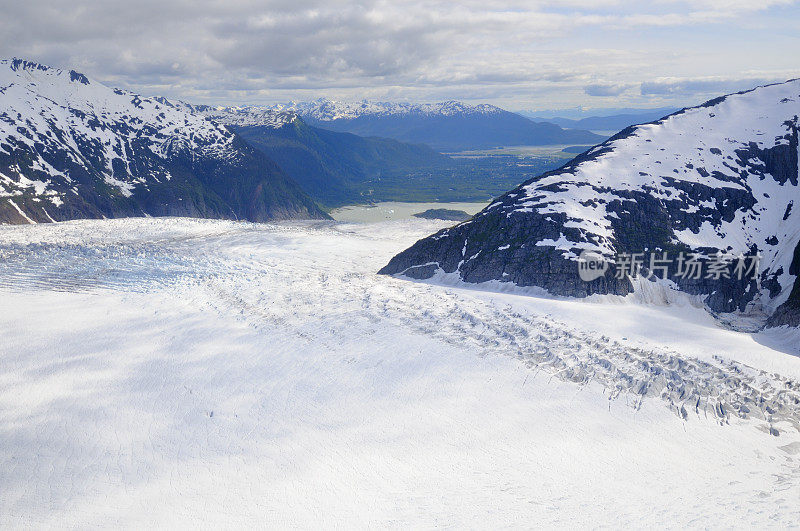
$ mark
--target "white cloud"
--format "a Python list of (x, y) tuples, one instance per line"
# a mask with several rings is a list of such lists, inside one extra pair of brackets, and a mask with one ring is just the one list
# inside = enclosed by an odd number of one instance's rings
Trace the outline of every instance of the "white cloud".
[(624, 84), (599, 84), (598, 83), (587, 85), (584, 89), (585, 93), (590, 96), (603, 97), (618, 96), (627, 90), (631, 86)]
[(641, 83), (641, 95), (669, 95), (722, 94), (730, 93), (753, 88), (757, 86), (772, 83), (786, 81), (791, 75), (774, 75), (770, 77), (747, 77), (737, 79), (717, 77), (681, 78), (659, 78), (653, 81)]
[[(487, 94), (498, 101), (533, 103), (542, 98), (582, 100), (588, 93), (643, 102), (646, 98), (667, 98), (688, 93), (659, 87), (656, 76), (695, 77), (703, 73), (743, 77), (743, 72), (762, 68), (789, 70), (799, 66), (791, 53), (763, 67), (757, 55), (735, 54), (730, 48), (742, 44), (742, 22), (762, 19), (773, 27), (798, 21), (769, 19), (771, 11), (792, 4), (787, 0), (720, 0), (635, 2), (628, 0), (439, 1), (405, 0), (238, 0), (100, 1), (0, 0), (0, 54), (21, 56), (60, 66), (74, 67), (110, 83), (145, 92), (201, 101), (268, 101), (314, 95), (355, 97), (388, 94), (403, 98), (444, 99), (458, 96), (476, 100)], [(752, 36), (753, 48), (771, 49), (772, 32)], [(706, 32), (727, 30), (732, 36), (713, 39), (704, 38)], [(649, 82), (639, 93), (623, 89)]]

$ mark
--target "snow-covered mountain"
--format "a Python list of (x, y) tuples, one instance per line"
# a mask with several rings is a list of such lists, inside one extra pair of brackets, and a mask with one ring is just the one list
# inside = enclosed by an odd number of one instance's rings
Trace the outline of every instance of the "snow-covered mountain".
[(507, 112), (498, 107), (486, 104), (471, 105), (456, 101), (426, 104), (395, 102), (342, 102), (322, 98), (309, 102), (294, 102), (270, 105), (236, 106), (216, 106), (179, 103), (185, 108), (222, 122), (237, 125), (268, 125), (274, 127), (279, 127), (294, 120), (296, 116), (322, 122), (354, 119), (365, 116), (408, 116), (412, 115), (425, 116), (460, 116), (501, 114)]
[(183, 104), (193, 111), (203, 115), (215, 122), (230, 126), (262, 126), (277, 129), (294, 122), (298, 117), (298, 113), (291, 110), (283, 110), (260, 106), (221, 106), (191, 105)]
[[(649, 124), (630, 127), (581, 155), (563, 167), (530, 180), (496, 200), (471, 220), (422, 240), (393, 259), (381, 272), (419, 278), (450, 273), (469, 283), (496, 281), (543, 288), (553, 294), (583, 297), (595, 293), (627, 294), (635, 288), (624, 274), (633, 253), (643, 253), (643, 277), (650, 274), (667, 280), (658, 283), (698, 295), (712, 311), (774, 314), (772, 324), (799, 324), (800, 290), (795, 283), (800, 270), (800, 188), (798, 184), (798, 119), (800, 112), (800, 79), (714, 99), (698, 107), (685, 109)], [(606, 273), (588, 283), (579, 277), (578, 260), (583, 251), (595, 253)], [(741, 257), (761, 256), (756, 276), (734, 274)], [(702, 275), (686, 274), (686, 260), (693, 254)], [(719, 262), (725, 261), (729, 278), (709, 272)], [(667, 271), (649, 267), (648, 255), (656, 255), (656, 265), (666, 265)], [(637, 289), (645, 289), (651, 284), (639, 281)], [(754, 257), (745, 266), (758, 262)]]
[(272, 106), (273, 111), (289, 111), (321, 121), (331, 121), (358, 118), (364, 116), (396, 116), (400, 115), (441, 116), (496, 115), (508, 112), (496, 106), (485, 104), (471, 105), (456, 101), (420, 104), (399, 102), (341, 102), (323, 98), (310, 102), (292, 102), (288, 104), (280, 104)]
[(152, 215), (181, 215), (261, 221), (278, 218), (326, 216), (272, 161), (223, 126), (181, 104), (176, 105), (162, 98), (144, 98), (126, 91), (109, 88), (74, 71), (65, 71), (18, 59), (0, 61), (0, 223), (43, 222), (68, 219)]
[(404, 142), (425, 144), (441, 151), (455, 151), (487, 148), (506, 145), (593, 144), (601, 141), (605, 138), (588, 131), (563, 129), (552, 123), (540, 123), (491, 105), (471, 105), (456, 101), (427, 104), (381, 102), (369, 102), (349, 103), (320, 99), (314, 101), (271, 106), (269, 110), (296, 113), (311, 125), (337, 131), (353, 133), (362, 136), (375, 136), (395, 139)]

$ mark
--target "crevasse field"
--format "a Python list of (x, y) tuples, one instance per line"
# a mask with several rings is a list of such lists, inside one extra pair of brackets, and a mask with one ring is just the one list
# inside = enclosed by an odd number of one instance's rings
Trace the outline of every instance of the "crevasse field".
[(392, 255), (445, 224), (421, 219), (359, 224), (325, 222), (266, 225), (180, 219), (127, 219), (0, 228), (0, 527), (208, 527), (212, 526), (473, 527), (501, 526), (786, 527), (800, 522), (800, 363), (798, 338), (785, 331), (751, 334), (726, 330), (688, 300), (614, 298), (574, 301), (477, 290), (453, 283), (423, 284), (375, 275)]

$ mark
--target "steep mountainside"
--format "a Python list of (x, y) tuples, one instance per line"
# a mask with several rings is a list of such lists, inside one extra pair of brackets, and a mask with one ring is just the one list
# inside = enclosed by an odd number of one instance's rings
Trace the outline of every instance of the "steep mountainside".
[(433, 169), (451, 166), (454, 161), (424, 145), (414, 145), (383, 138), (366, 138), (309, 126), (294, 111), (279, 111), (256, 107), (234, 108), (217, 108), (199, 106), (195, 108), (215, 121), (228, 125), (255, 147), (262, 151), (300, 184), (302, 188), (321, 204), (332, 207), (365, 200), (370, 191), (380, 187), (382, 177), (388, 174), (429, 168)]
[(189, 216), (262, 221), (295, 217), (318, 218), (327, 217), (273, 161), (221, 125), (209, 121), (203, 116), (161, 98), (146, 98), (124, 91), (109, 88), (74, 71), (64, 71), (21, 60), (0, 60), (0, 223), (32, 223), (84, 218), (139, 216)]
[[(714, 99), (698, 107), (685, 109), (650, 124), (631, 127), (579, 156), (560, 169), (533, 178), (496, 200), (471, 220), (424, 239), (394, 258), (381, 272), (427, 279), (438, 273), (453, 273), (468, 282), (503, 281), (522, 286), (538, 286), (558, 295), (585, 296), (595, 293), (625, 294), (649, 283), (631, 282), (630, 277), (667, 278), (658, 283), (702, 296), (707, 306), (715, 312), (774, 312), (772, 324), (792, 323), (800, 303), (798, 243), (800, 236), (798, 169), (798, 134), (800, 107), (800, 79)], [(603, 274), (587, 283), (579, 277), (578, 262), (582, 251), (592, 252)], [(627, 253), (643, 253), (642, 275), (628, 275), (631, 258)], [(680, 255), (699, 264), (689, 275)], [(666, 269), (648, 267), (650, 254)], [(723, 262), (728, 276), (713, 272)], [(741, 262), (748, 268), (738, 274), (735, 269)], [(754, 265), (757, 275), (746, 273)]]
[(355, 103), (343, 103), (326, 100), (318, 100), (314, 102), (275, 106), (276, 110), (296, 112), (311, 125), (333, 130), (352, 133), (362, 136), (375, 136), (391, 138), (405, 142), (426, 144), (440, 151), (457, 151), (515, 145), (592, 144), (602, 141), (604, 137), (583, 130), (566, 130), (552, 123), (538, 123), (521, 116), (490, 105), (473, 106), (454, 101), (432, 104), (378, 103), (369, 102)]

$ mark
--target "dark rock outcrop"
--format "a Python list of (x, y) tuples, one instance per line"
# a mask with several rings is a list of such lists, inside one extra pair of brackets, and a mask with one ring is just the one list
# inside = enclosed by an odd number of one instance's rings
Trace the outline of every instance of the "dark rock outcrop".
[(788, 273), (796, 277), (793, 287), (786, 302), (779, 306), (775, 312), (769, 319), (767, 324), (771, 327), (786, 326), (800, 327), (800, 242), (795, 249), (792, 262)]

